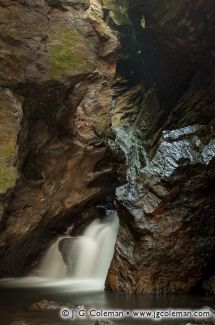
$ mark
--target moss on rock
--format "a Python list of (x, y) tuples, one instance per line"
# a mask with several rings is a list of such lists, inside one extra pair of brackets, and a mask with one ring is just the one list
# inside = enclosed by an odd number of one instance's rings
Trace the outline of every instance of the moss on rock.
[(71, 74), (88, 73), (93, 70), (94, 66), (92, 60), (88, 57), (88, 53), (86, 47), (82, 44), (84, 44), (83, 40), (80, 34), (69, 29), (61, 30), (60, 31), (50, 32), (49, 37), (49, 42), (47, 46), (48, 50), (51, 60), (52, 77), (57, 78), (64, 74)]
[(0, 194), (2, 194), (6, 192), (6, 191), (14, 186), (16, 182), (17, 176), (17, 172), (15, 168), (13, 167), (9, 167), (3, 163), (0, 162)]
[(12, 188), (15, 184), (17, 176), (17, 172), (15, 168), (11, 166), (11, 162), (13, 161), (16, 151), (16, 147), (14, 142), (6, 142), (0, 145), (0, 194), (5, 193), (8, 189)]

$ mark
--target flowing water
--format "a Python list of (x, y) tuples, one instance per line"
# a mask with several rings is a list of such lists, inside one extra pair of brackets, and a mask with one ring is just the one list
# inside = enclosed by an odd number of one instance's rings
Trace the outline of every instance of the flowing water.
[[(63, 324), (84, 325), (94, 325), (95, 321), (74, 320), (66, 322), (59, 317), (59, 310), (42, 312), (39, 311), (35, 312), (29, 311), (29, 306), (33, 303), (38, 302), (44, 299), (58, 303), (69, 304), (75, 307), (81, 305), (99, 308), (132, 310), (133, 309), (151, 309), (174, 308), (196, 309), (206, 306), (214, 307), (214, 301), (213, 297), (200, 296), (176, 296), (168, 295), (162, 296), (132, 295), (108, 293), (104, 291), (104, 284), (110, 263), (113, 255), (118, 229), (118, 219), (115, 212), (111, 215), (103, 220), (96, 220), (89, 225), (82, 236), (76, 237), (63, 236), (58, 238), (48, 249), (37, 267), (28, 277), (9, 279), (4, 279), (0, 281), (0, 325), (8, 325), (15, 321), (24, 321), (29, 325), (59, 325)], [(137, 320), (128, 319), (115, 321), (116, 324), (124, 325), (139, 324), (150, 325), (159, 323), (148, 320)], [(187, 323), (184, 319), (180, 321), (174, 320), (164, 321), (159, 322), (161, 325), (184, 325)]]
[(102, 220), (96, 219), (86, 229), (82, 236), (77, 237), (61, 236), (50, 246), (37, 267), (29, 276), (21, 278), (2, 279), (0, 282), (3, 285), (14, 287), (58, 287), (65, 291), (77, 292), (78, 291), (95, 291), (104, 290), (104, 286), (109, 266), (112, 260), (119, 224), (116, 212), (114, 212)]
[[(115, 214), (114, 216), (111, 217), (111, 221), (105, 223), (98, 220), (95, 220), (87, 229), (83, 236), (75, 240), (70, 251), (72, 263), (69, 269), (73, 269), (72, 273), (72, 277), (76, 279), (87, 279), (85, 278), (97, 279), (104, 282), (106, 278), (109, 266), (111, 262), (113, 256), (115, 243), (118, 230), (118, 220)], [(74, 268), (71, 266), (74, 265)]]
[(51, 279), (57, 279), (55, 280), (62, 278), (66, 276), (66, 272), (67, 268), (62, 258), (62, 256), (59, 250), (59, 242), (67, 237), (59, 237), (48, 249), (45, 255), (42, 259), (37, 269), (31, 273), (35, 276), (35, 277)]

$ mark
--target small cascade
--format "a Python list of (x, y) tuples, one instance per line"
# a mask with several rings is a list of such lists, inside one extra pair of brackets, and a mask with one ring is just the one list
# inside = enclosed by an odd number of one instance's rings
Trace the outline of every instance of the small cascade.
[(1, 280), (0, 282), (10, 286), (31, 287), (39, 286), (44, 287), (52, 287), (56, 286), (61, 287), (68, 291), (84, 291), (103, 290), (108, 271), (113, 255), (118, 231), (119, 223), (116, 212), (114, 212), (102, 220), (98, 219), (94, 220), (87, 228), (82, 236), (76, 237), (63, 236), (58, 238), (48, 249), (37, 267), (28, 277), (8, 279)]
[(72, 264), (74, 267), (70, 266), (71, 271), (71, 277), (79, 279), (99, 279), (105, 281), (107, 275), (108, 269), (112, 259), (118, 230), (118, 219), (115, 212), (113, 215), (109, 216), (107, 221), (95, 220), (86, 230), (83, 236), (76, 238), (73, 243), (70, 252)]
[(59, 237), (48, 249), (45, 255), (42, 259), (37, 268), (37, 269), (32, 272), (32, 276), (37, 276), (47, 278), (55, 279), (59, 279), (63, 277), (66, 277), (66, 272), (67, 268), (64, 262), (61, 254), (58, 248), (61, 240), (68, 237)]

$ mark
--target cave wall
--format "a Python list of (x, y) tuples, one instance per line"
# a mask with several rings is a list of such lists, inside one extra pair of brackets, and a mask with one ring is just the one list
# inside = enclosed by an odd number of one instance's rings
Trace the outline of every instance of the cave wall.
[[(214, 23), (213, 19), (215, 8), (213, 1), (173, 1), (120, 1), (125, 13), (122, 20), (119, 8), (110, 1), (106, 1), (106, 6), (110, 11), (109, 16), (110, 24), (119, 31), (122, 45), (120, 57), (117, 68), (117, 78), (115, 86), (114, 103), (113, 131), (115, 135), (115, 142), (124, 154), (125, 160), (125, 184), (117, 188), (116, 193), (117, 208), (121, 223), (114, 257), (108, 274), (107, 287), (114, 290), (132, 293), (185, 293), (201, 287), (202, 281), (214, 272), (215, 227), (215, 217), (213, 200), (214, 194), (214, 119), (215, 115), (214, 80), (215, 67), (214, 60)], [(213, 276), (205, 282), (213, 293)], [(128, 33), (130, 38), (129, 46), (125, 43)]]
[(129, 178), (127, 184), (117, 188), (116, 192), (118, 212), (121, 220), (121, 225), (116, 246), (115, 255), (108, 275), (108, 285), (112, 290), (142, 293), (181, 293), (190, 292), (201, 280), (214, 253), (215, 244), (214, 209), (214, 157), (215, 153), (214, 142), (207, 127), (193, 126), (164, 132), (162, 141), (159, 146), (153, 159), (147, 161), (146, 165), (140, 167), (135, 177)]
[(70, 224), (78, 231), (92, 219), (95, 204), (116, 190), (116, 204), (120, 222), (120, 227), (115, 252), (107, 280), (107, 287), (114, 291), (146, 293), (190, 292), (204, 281), (204, 287), (213, 293), (214, 281), (215, 218), (213, 201), (214, 163), (214, 87), (215, 79), (214, 18), (215, 8), (213, 0), (121, 0), (117, 1), (107, 0), (24, 0), (20, 1), (0, 0), (1, 43), (0, 60), (0, 229), (0, 277), (23, 275), (37, 262), (40, 254), (59, 233), (63, 233)]
[(109, 133), (111, 121), (109, 109), (112, 99), (112, 91), (111, 86), (116, 67), (116, 52), (119, 41), (103, 19), (103, 11), (98, 1), (50, 1), (38, 0), (8, 1), (0, 0), (1, 37), (0, 82), (1, 91), (0, 130), (0, 205), (1, 221), (0, 240), (1, 276), (16, 276), (22, 274), (29, 269), (40, 253), (58, 233), (65, 231), (68, 225), (73, 224), (90, 204), (99, 200), (114, 190), (115, 177), (112, 168), (111, 156), (100, 135)]

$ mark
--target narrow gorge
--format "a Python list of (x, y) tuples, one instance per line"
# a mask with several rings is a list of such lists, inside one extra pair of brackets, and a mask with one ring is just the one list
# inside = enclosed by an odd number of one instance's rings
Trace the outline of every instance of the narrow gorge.
[[(108, 291), (129, 294), (215, 294), (215, 207), (214, 203), (215, 151), (215, 37), (215, 5), (213, 0), (21, 0), (0, 0), (0, 249), (0, 275), (1, 279), (24, 277), (37, 269), (48, 248), (60, 238), (81, 236), (95, 221), (103, 223), (108, 214), (117, 212), (119, 220), (119, 229), (116, 241), (110, 235), (101, 240), (107, 248), (115, 245), (112, 262), (106, 266), (108, 272), (104, 287)], [(66, 239), (58, 242), (59, 253), (66, 264), (68, 257), (65, 252), (67, 244)], [(102, 259), (97, 258), (97, 268), (101, 267)], [(72, 256), (77, 254), (73, 245)], [(93, 254), (93, 247), (88, 251)]]

